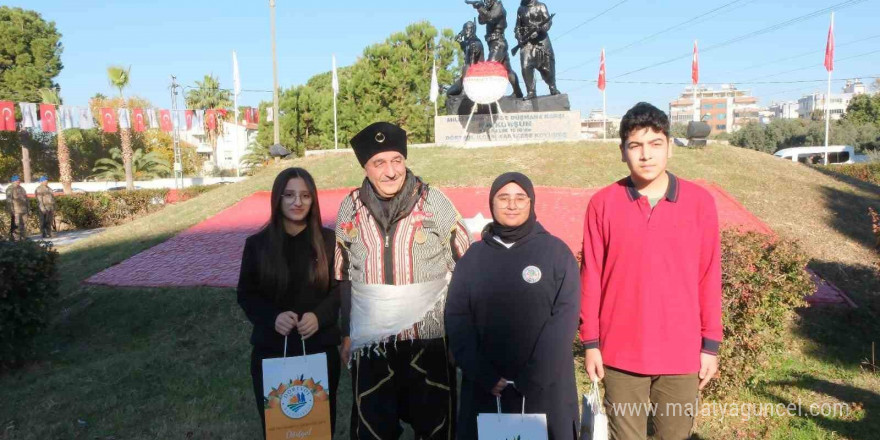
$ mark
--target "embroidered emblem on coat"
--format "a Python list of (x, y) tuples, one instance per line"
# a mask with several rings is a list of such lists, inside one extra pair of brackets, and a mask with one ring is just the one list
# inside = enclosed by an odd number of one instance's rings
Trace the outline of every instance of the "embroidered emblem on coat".
[(535, 266), (528, 266), (523, 270), (522, 275), (523, 279), (527, 282), (531, 284), (535, 284), (541, 280), (542, 274), (539, 268)]

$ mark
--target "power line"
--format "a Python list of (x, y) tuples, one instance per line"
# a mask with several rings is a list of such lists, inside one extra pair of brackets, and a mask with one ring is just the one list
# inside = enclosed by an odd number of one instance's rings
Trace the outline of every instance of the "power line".
[(583, 26), (596, 19), (597, 19), (628, 1), (629, 0), (621, 0), (612, 6), (572, 28), (566, 31), (559, 35), (554, 37), (555, 40), (558, 40), (573, 32)]
[[(735, 37), (721, 43), (703, 48), (701, 51), (703, 53), (722, 48), (738, 42), (758, 36), (784, 28), (830, 12), (834, 10), (840, 10), (866, 1), (868, 0), (848, 0), (843, 2), (779, 23)], [(626, 76), (680, 60), (692, 57), (692, 52), (688, 53), (624, 73), (613, 78), (618, 78)]]
[[(803, 67), (788, 70), (768, 75), (764, 75), (744, 81), (738, 83), (746, 83), (754, 80), (768, 78), (786, 74), (804, 70), (818, 68), (822, 65), (817, 62)], [(849, 60), (859, 58), (877, 53), (880, 53), (880, 49), (852, 56), (837, 59), (833, 60), (836, 62)]]
[[(820, 83), (827, 81), (827, 77), (823, 79), (808, 80), (772, 81), (721, 82), (701, 82), (700, 85), (724, 85), (728, 84), (747, 85), (780, 84)], [(608, 80), (607, 83), (617, 84), (640, 85), (692, 85), (692, 82), (669, 82), (647, 81), (622, 81)], [(880, 78), (880, 76), (858, 76), (860, 77), (832, 79), (832, 82), (838, 82), (851, 81), (859, 79), (871, 79)], [(597, 83), (597, 80), (579, 79), (572, 79), (562, 78), (557, 81), (581, 82), (588, 83)]]
[[(824, 49), (822, 50), (812, 50), (788, 57), (766, 62), (758, 63), (741, 69), (725, 71), (722, 75), (734, 73), (741, 71), (753, 70), (757, 68), (792, 60), (818, 54), (824, 54)], [(880, 34), (858, 39), (839, 44), (835, 42), (835, 49), (837, 49), (870, 40), (880, 38)]]
[[(699, 19), (706, 17), (737, 3), (744, 1), (745, 0), (734, 0), (714, 9), (711, 10), (690, 18), (680, 23), (662, 30), (618, 48), (606, 52), (606, 55), (623, 51), (668, 32), (679, 28), (684, 25), (694, 25), (699, 23)], [(592, 61), (587, 61), (567, 69), (559, 73), (564, 73), (581, 67), (591, 62)], [(744, 6), (755, 1), (756, 0), (750, 0), (745, 4), (740, 6)]]

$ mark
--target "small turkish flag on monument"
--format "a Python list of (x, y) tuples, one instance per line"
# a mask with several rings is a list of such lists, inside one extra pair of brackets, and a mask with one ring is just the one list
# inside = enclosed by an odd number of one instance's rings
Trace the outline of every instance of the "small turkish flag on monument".
[(146, 128), (144, 113), (142, 108), (132, 108), (133, 120), (133, 127), (136, 132), (144, 132)]
[(173, 131), (173, 125), (170, 113), (170, 111), (166, 109), (162, 109), (164, 110), (160, 110), (160, 127), (162, 131), (169, 132)]
[(55, 132), (57, 127), (56, 126), (56, 110), (54, 105), (50, 104), (40, 104), (40, 109), (41, 127), (42, 131), (47, 132)]
[(605, 55), (604, 47), (601, 52), (600, 59), (600, 65), (598, 81), (598, 89), (604, 91), (606, 87), (606, 78)]
[(693, 55), (692, 66), (692, 81), (694, 85), (698, 84), (699, 80), (699, 67), (698, 52), (697, 41), (694, 41)]
[(827, 71), (829, 72), (833, 71), (834, 67), (834, 29), (833, 14), (828, 33), (825, 54), (824, 65)]
[(101, 108), (101, 118), (103, 131), (107, 133), (113, 133), (117, 132), (117, 128), (116, 115), (112, 108)]
[(13, 102), (9, 101), (0, 101), (0, 130), (5, 131), (16, 131), (16, 123), (15, 119), (14, 106)]

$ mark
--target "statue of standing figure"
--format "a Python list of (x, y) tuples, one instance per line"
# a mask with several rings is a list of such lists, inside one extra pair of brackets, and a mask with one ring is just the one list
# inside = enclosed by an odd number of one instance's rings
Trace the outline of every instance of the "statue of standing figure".
[(514, 94), (517, 98), (522, 98), (523, 94), (518, 81), (518, 78), (511, 65), (508, 53), (508, 43), (505, 36), (505, 32), (508, 26), (506, 17), (507, 13), (501, 1), (497, 0), (472, 1), (466, 0), (466, 3), (471, 5), (477, 10), (479, 23), (486, 26), (486, 42), (489, 48), (489, 53), (486, 61), (492, 61), (500, 63), (504, 65), (508, 72), (508, 78), (510, 83), (513, 88)]
[(526, 100), (536, 98), (536, 83), (533, 71), (538, 70), (549, 88), (551, 95), (561, 94), (556, 86), (555, 56), (548, 33), (552, 25), (553, 16), (549, 14), (548, 10), (545, 4), (536, 0), (521, 0), (521, 5), (518, 9), (515, 33), (519, 45), (513, 49), (512, 54), (515, 55), (518, 49), (522, 49), (521, 54), (522, 73), (527, 92)]
[(464, 61), (461, 75), (451, 87), (447, 91), (447, 95), (452, 96), (460, 95), (463, 91), (463, 80), (470, 65), (484, 61), (484, 48), (482, 43), (476, 35), (476, 24), (472, 21), (468, 21), (463, 26), (462, 30), (456, 37), (456, 41), (458, 41), (464, 54)]

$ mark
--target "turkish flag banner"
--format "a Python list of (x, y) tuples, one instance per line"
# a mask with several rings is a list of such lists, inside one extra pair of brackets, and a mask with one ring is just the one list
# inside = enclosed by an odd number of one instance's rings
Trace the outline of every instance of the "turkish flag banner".
[(160, 127), (162, 131), (169, 132), (173, 131), (173, 125), (170, 113), (170, 111), (166, 109), (162, 109), (164, 110), (160, 110)]
[(0, 101), (0, 130), (5, 131), (16, 131), (16, 124), (14, 108), (14, 103), (10, 101)]
[(185, 113), (185, 120), (186, 128), (187, 132), (192, 130), (193, 120), (193, 111), (191, 110), (186, 110)]
[(53, 132), (57, 131), (56, 122), (57, 122), (56, 115), (56, 109), (54, 105), (50, 104), (40, 104), (40, 109), (41, 127), (42, 131), (47, 132)]
[(144, 132), (146, 128), (145, 117), (142, 108), (132, 108), (133, 120), (133, 127), (136, 132)]
[(205, 113), (206, 125), (209, 130), (215, 130), (217, 125), (216, 115), (215, 110), (211, 109), (207, 109)]
[(601, 52), (600, 59), (600, 67), (598, 81), (598, 89), (604, 91), (606, 87), (606, 79), (605, 56), (604, 47)]
[(117, 132), (117, 128), (116, 115), (112, 108), (101, 108), (101, 118), (103, 131), (107, 133), (113, 133)]

